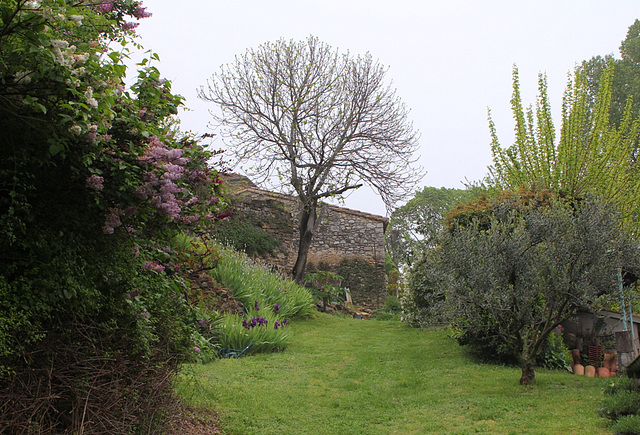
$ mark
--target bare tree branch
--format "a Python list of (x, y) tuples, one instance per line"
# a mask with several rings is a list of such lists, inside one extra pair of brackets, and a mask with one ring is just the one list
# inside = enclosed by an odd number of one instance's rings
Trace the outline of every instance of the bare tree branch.
[(422, 169), (413, 167), (418, 146), (418, 134), (408, 120), (408, 110), (392, 88), (384, 82), (386, 68), (373, 60), (370, 54), (355, 57), (337, 52), (313, 36), (299, 42), (281, 40), (264, 44), (237, 57), (232, 64), (223, 66), (199, 92), (199, 98), (219, 104), (222, 114), (213, 116), (222, 128), (221, 136), (227, 141), (238, 163), (252, 163), (251, 175), (262, 181), (277, 177), (295, 193), (312, 218), (318, 201), (329, 196), (338, 196), (366, 184), (379, 193), (390, 213), (397, 201), (412, 193), (414, 186), (422, 177)]

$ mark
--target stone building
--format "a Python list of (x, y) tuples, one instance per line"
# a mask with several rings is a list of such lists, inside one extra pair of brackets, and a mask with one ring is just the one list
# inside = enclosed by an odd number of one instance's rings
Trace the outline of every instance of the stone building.
[[(308, 271), (323, 270), (332, 271), (344, 277), (343, 286), (350, 289), (354, 304), (372, 307), (383, 305), (386, 294), (385, 252), (384, 233), (388, 223), (388, 218), (323, 203), (319, 211), (318, 222), (309, 253), (307, 267)], [(279, 243), (267, 253), (262, 253), (260, 257), (286, 274), (292, 272), (297, 256), (299, 235), (298, 226), (300, 205), (295, 197), (260, 189), (245, 177), (228, 175), (224, 177), (230, 189), (235, 218), (247, 221), (274, 237)]]

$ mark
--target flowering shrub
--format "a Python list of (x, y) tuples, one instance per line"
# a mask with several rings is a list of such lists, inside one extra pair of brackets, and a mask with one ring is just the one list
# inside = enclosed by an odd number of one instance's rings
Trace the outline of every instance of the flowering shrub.
[[(193, 234), (205, 233), (225, 212), (226, 202), (217, 173), (206, 165), (216, 154), (208, 151), (192, 137), (176, 132), (174, 117), (183, 99), (171, 93), (171, 86), (148, 61), (143, 62), (137, 81), (129, 90), (124, 87), (125, 58), (139, 20), (151, 15), (139, 1), (18, 0), (0, 3), (0, 152), (0, 325), (0, 403), (9, 403), (0, 415), (0, 426), (14, 434), (34, 431), (127, 433), (144, 429), (140, 422), (149, 421), (170, 391), (170, 379), (179, 362), (205, 353), (205, 346), (196, 340), (198, 313), (185, 297), (190, 256), (180, 258), (170, 246), (175, 235), (188, 230)], [(51, 389), (43, 393), (39, 386), (43, 379)], [(110, 387), (119, 383), (131, 386), (126, 389)], [(28, 426), (30, 419), (43, 427)]]

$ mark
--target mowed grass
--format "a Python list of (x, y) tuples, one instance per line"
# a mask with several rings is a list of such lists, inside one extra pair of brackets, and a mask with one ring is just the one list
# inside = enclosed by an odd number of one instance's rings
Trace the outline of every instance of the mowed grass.
[(557, 371), (537, 370), (537, 383), (533, 386), (519, 386), (519, 368), (480, 364), (465, 356), (464, 351), (443, 331), (422, 331), (409, 328), (397, 321), (366, 321), (322, 315), (319, 319), (299, 321), (292, 324), (292, 343), (284, 353), (260, 354), (236, 360), (224, 360), (205, 365), (191, 365), (186, 368), (177, 389), (189, 405), (217, 410), (226, 434), (443, 434), (456, 433), (537, 434), (609, 434), (605, 420), (596, 415), (601, 396), (602, 381)]

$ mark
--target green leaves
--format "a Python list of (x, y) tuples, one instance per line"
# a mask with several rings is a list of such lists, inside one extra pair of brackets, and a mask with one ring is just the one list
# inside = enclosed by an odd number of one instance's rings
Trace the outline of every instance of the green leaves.
[(500, 146), (493, 122), (489, 115), (489, 124), (492, 140), (493, 165), (490, 169), (490, 184), (503, 189), (542, 188), (577, 199), (590, 194), (595, 194), (615, 204), (623, 213), (623, 217), (630, 222), (637, 203), (640, 199), (640, 192), (636, 187), (640, 182), (640, 171), (635, 170), (635, 145), (640, 137), (640, 119), (631, 112), (631, 104), (628, 105), (619, 127), (609, 125), (609, 115), (614, 67), (611, 60), (600, 78), (598, 92), (593, 109), (589, 94), (589, 84), (584, 73), (577, 69), (565, 92), (562, 111), (562, 124), (560, 139), (556, 142), (555, 130), (548, 100), (546, 78), (541, 74), (539, 78), (539, 94), (535, 114), (530, 108), (525, 114), (520, 96), (517, 70), (514, 66), (514, 96), (512, 100), (512, 108), (516, 122), (516, 139), (513, 145), (505, 149)]
[(535, 362), (547, 337), (555, 327), (582, 307), (594, 306), (600, 295), (619, 291), (616, 278), (620, 267), (630, 267), (637, 271), (638, 259), (637, 242), (621, 229), (620, 220), (615, 208), (600, 201), (588, 198), (579, 203), (555, 201), (536, 203), (524, 196), (494, 202), (488, 209), (489, 219), (487, 223), (476, 219), (445, 232), (438, 254), (444, 271), (450, 276), (444, 279), (446, 300), (445, 308), (454, 324), (465, 331), (465, 341), (479, 348), (486, 348), (491, 342), (494, 349), (502, 347), (521, 364), (524, 374)]

